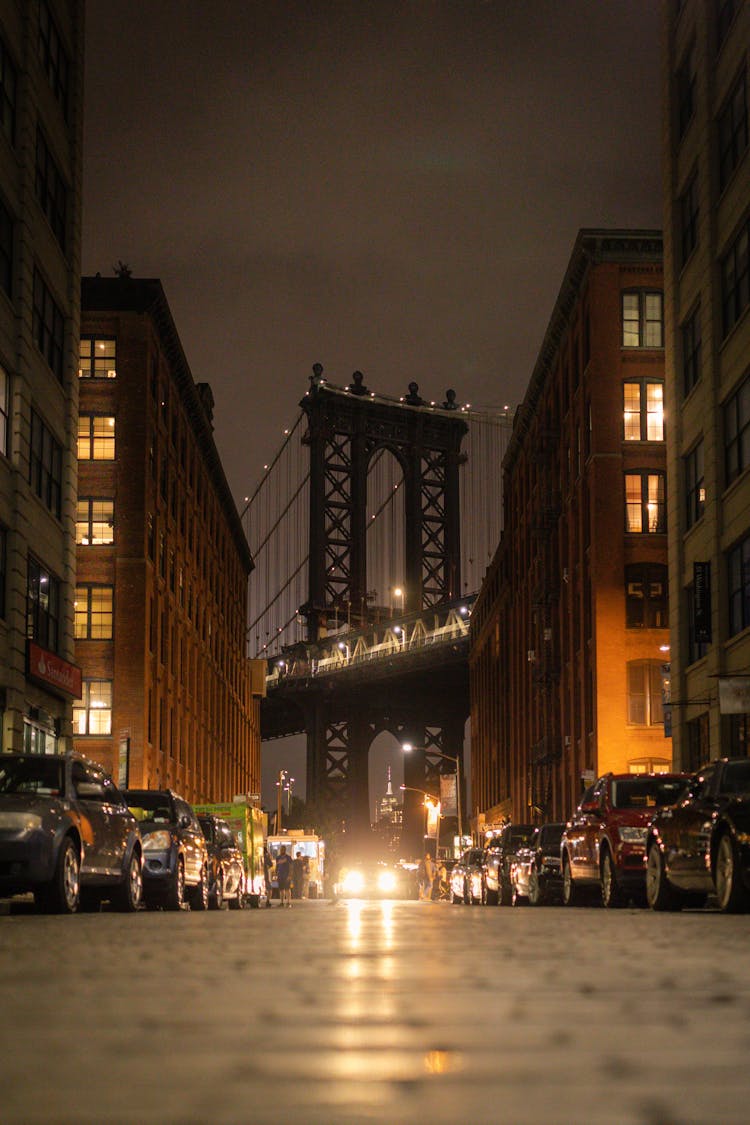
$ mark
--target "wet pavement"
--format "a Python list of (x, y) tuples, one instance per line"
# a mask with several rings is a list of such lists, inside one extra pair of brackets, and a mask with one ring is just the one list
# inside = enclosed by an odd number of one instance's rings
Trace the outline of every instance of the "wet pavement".
[(708, 911), (659, 916), (642, 910), (487, 908), (411, 902), (309, 902), (272, 910), (194, 914), (82, 915), (65, 919), (20, 912), (0, 917), (0, 1124), (53, 1123), (311, 1123), (587, 1123), (673, 1125), (750, 1121), (750, 917), (726, 917)]

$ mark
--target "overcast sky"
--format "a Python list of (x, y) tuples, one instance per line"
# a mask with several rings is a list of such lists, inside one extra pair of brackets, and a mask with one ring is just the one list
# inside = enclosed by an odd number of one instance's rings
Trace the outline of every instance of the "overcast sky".
[(454, 386), (460, 401), (489, 405), (517, 404), (523, 396), (579, 227), (661, 227), (658, 0), (344, 0), (89, 0), (87, 11), (83, 272), (109, 274), (118, 259), (129, 264), (135, 275), (161, 278), (194, 378), (213, 385), (217, 444), (239, 508), (295, 417), (314, 361), (323, 363), (327, 378), (344, 385), (361, 368), (371, 390), (399, 395), (413, 379), (428, 399)]

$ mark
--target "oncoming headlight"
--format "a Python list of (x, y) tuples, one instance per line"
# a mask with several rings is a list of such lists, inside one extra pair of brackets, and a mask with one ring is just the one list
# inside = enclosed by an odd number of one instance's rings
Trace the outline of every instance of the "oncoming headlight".
[(346, 873), (342, 882), (343, 892), (350, 894), (356, 894), (361, 892), (364, 888), (365, 882), (364, 877), (360, 871), (352, 870)]
[(172, 840), (171, 835), (168, 831), (160, 830), (145, 834), (143, 837), (143, 851), (167, 851), (171, 846)]
[(390, 871), (384, 871), (379, 874), (378, 881), (378, 889), (383, 892), (392, 892), (396, 887), (396, 878), (394, 873)]

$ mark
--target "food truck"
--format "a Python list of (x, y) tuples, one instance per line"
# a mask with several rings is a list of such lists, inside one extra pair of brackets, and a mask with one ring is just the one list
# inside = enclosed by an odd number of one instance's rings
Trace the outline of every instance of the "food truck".
[(243, 855), (246, 877), (246, 897), (251, 906), (258, 907), (266, 898), (266, 892), (263, 855), (267, 826), (267, 814), (253, 804), (245, 797), (237, 797), (230, 803), (206, 804), (197, 804), (193, 806), (197, 815), (213, 815), (227, 821), (237, 840), (239, 848)]
[[(277, 835), (269, 836), (267, 840), (268, 851), (274, 866), (282, 845), (286, 847), (287, 853), (294, 859), (300, 852), (307, 861), (306, 886), (306, 897), (311, 899), (323, 897), (324, 891), (325, 861), (325, 842), (316, 835), (299, 830), (290, 829)], [(271, 883), (273, 891), (278, 894), (274, 871), (271, 875)]]

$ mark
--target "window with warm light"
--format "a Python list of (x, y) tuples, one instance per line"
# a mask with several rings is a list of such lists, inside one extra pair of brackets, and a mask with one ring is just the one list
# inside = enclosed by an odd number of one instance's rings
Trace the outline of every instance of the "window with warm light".
[(79, 378), (99, 378), (112, 379), (116, 377), (116, 339), (90, 336), (85, 336), (80, 339), (79, 360)]
[(623, 385), (623, 403), (624, 437), (625, 441), (664, 441), (664, 431), (663, 381), (658, 380), (640, 379), (627, 381)]
[(76, 545), (88, 546), (111, 545), (114, 541), (114, 501), (110, 499), (99, 499), (88, 497), (80, 497), (77, 502), (76, 531)]
[(622, 346), (628, 348), (663, 348), (663, 295), (661, 291), (632, 290), (623, 292), (622, 297)]
[(664, 472), (643, 471), (625, 474), (626, 514), (626, 531), (630, 533), (666, 533), (666, 481)]
[(82, 698), (73, 704), (73, 731), (75, 736), (110, 736), (112, 728), (112, 681), (102, 680), (84, 680), (82, 687)]
[(636, 660), (627, 663), (627, 723), (633, 726), (657, 726), (663, 724), (662, 674), (661, 661)]
[(113, 635), (113, 586), (81, 585), (76, 587), (74, 607), (74, 634), (76, 640), (111, 640)]
[(115, 460), (115, 417), (109, 416), (84, 414), (79, 416), (77, 455), (79, 460)]

